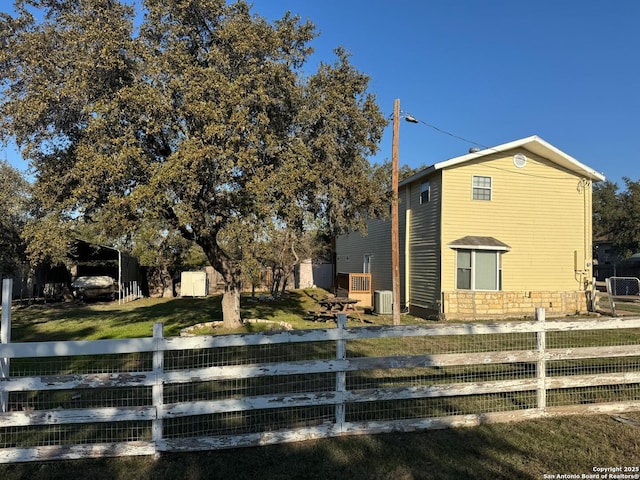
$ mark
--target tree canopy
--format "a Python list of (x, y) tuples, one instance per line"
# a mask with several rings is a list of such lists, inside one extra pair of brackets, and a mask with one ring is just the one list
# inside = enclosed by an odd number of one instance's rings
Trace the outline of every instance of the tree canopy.
[(50, 247), (44, 237), (69, 230), (77, 221), (96, 222), (113, 235), (135, 231), (144, 217), (197, 243), (224, 279), (223, 316), (228, 327), (240, 323), (239, 302), (243, 245), (228, 248), (230, 238), (240, 237), (234, 229), (252, 230), (269, 221), (302, 232), (307, 218), (321, 219), (325, 230), (335, 233), (363, 225), (365, 217), (384, 212), (387, 199), (379, 176), (366, 158), (376, 151), (386, 121), (368, 88), (368, 77), (353, 68), (345, 51), (337, 47), (334, 64), (321, 63), (311, 76), (303, 72), (316, 33), (313, 25), (287, 13), (273, 24), (253, 13), (244, 0), (229, 4), (223, 0), (143, 0), (140, 12), (124, 0), (15, 0), (15, 15), (0, 15), (0, 140), (14, 139), (33, 170), (38, 222), (30, 228), (35, 253)]
[(17, 265), (25, 259), (25, 247), (21, 235), (21, 231), (27, 219), (29, 194), (29, 184), (19, 171), (4, 161), (0, 161), (0, 277), (13, 275), (16, 271)]
[(624, 176), (624, 190), (620, 190), (617, 184), (609, 181), (599, 184), (595, 184), (593, 188), (593, 213), (594, 237), (610, 240), (619, 258), (625, 258), (632, 254), (640, 252), (640, 181), (634, 181)]

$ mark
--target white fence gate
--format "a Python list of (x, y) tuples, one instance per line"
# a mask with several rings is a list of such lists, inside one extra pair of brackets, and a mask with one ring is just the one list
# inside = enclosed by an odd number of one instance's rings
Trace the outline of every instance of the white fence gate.
[[(0, 398), (4, 398), (0, 415), (0, 462), (11, 462), (126, 455), (148, 455), (166, 451), (188, 451), (253, 446), (334, 436), (474, 425), (566, 414), (616, 412), (640, 409), (640, 318), (612, 318), (546, 321), (542, 308), (536, 321), (488, 323), (345, 327), (345, 317), (341, 315), (336, 328), (237, 335), (163, 338), (161, 323), (154, 326), (153, 337), (115, 340), (13, 343), (3, 334), (0, 355), (7, 367), (0, 381)], [(8, 328), (6, 309), (4, 304), (2, 331)]]
[(640, 279), (633, 277), (610, 277), (606, 279), (606, 288), (611, 311), (613, 316), (619, 316), (615, 306), (618, 302), (623, 307), (630, 304), (640, 304)]

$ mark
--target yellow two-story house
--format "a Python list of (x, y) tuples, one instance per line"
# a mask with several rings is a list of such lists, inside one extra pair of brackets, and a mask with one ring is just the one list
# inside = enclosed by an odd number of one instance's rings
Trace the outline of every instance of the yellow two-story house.
[[(588, 311), (592, 280), (592, 182), (603, 181), (605, 177), (537, 136), (532, 136), (434, 164), (401, 182), (399, 186), (399, 229), (401, 292), (401, 309), (419, 317), (447, 319), (490, 319), (531, 316), (537, 307), (544, 307), (549, 315), (573, 314)], [(367, 234), (353, 233), (336, 238), (336, 272), (362, 272), (371, 274), (372, 290), (392, 290), (391, 223), (387, 218), (369, 221)]]

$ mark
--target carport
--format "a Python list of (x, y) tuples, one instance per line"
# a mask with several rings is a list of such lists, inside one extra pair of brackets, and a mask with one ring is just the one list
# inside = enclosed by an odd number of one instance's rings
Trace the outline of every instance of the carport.
[(115, 279), (120, 286), (119, 293), (119, 300), (122, 299), (124, 285), (130, 282), (140, 282), (140, 273), (139, 264), (136, 258), (114, 247), (94, 244), (77, 238), (70, 247), (70, 257), (74, 265), (71, 272), (74, 279), (81, 276), (109, 276)]

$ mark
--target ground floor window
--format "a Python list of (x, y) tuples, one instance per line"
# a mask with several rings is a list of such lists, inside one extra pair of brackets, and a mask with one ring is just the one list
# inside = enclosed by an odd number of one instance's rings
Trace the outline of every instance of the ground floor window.
[(485, 290), (494, 291), (502, 289), (501, 251), (477, 250), (457, 250), (457, 262), (456, 289), (477, 290)]

